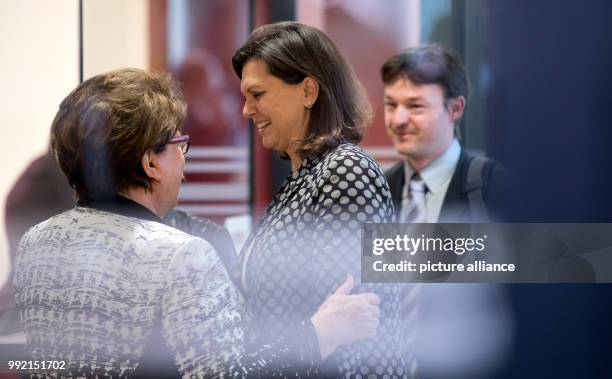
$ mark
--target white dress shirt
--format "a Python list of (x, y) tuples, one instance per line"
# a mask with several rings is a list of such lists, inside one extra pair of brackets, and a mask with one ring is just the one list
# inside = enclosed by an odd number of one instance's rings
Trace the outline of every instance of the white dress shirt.
[[(434, 223), (438, 221), (443, 202), (451, 180), (457, 165), (461, 151), (461, 146), (455, 138), (448, 149), (439, 157), (433, 161), (419, 172), (420, 176), (426, 184), (427, 190), (425, 197), (426, 211), (425, 223)], [(406, 159), (404, 163), (405, 177), (405, 186), (409, 186), (410, 179), (415, 172)], [(402, 193), (409, 193), (407, 190)]]

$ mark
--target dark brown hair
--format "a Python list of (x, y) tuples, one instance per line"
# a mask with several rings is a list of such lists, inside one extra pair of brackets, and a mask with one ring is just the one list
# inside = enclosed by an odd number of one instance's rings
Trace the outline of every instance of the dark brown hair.
[(353, 70), (334, 43), (321, 31), (313, 27), (295, 22), (281, 22), (262, 26), (253, 31), (244, 45), (236, 51), (232, 59), (233, 68), (238, 77), (242, 79), (242, 69), (247, 62), (253, 59), (259, 59), (265, 62), (269, 73), (289, 84), (298, 84), (308, 77), (314, 78), (319, 83), (319, 96), (310, 111), (309, 123), (305, 139), (299, 142), (298, 152), (302, 158), (316, 157), (344, 141), (356, 143), (360, 142), (364, 131), (372, 119), (372, 110), (364, 90)]
[(152, 74), (139, 69), (123, 69), (92, 77), (81, 84), (63, 100), (51, 126), (51, 145), (53, 153), (69, 183), (81, 200), (97, 200), (109, 197), (131, 188), (141, 187), (151, 192), (153, 180), (143, 171), (141, 158), (149, 148), (159, 154), (180, 129), (186, 113), (186, 105), (178, 86), (168, 74)]
[(467, 74), (464, 66), (458, 55), (449, 49), (437, 44), (430, 44), (419, 47), (406, 50), (389, 58), (381, 68), (381, 74), (383, 82), (387, 85), (392, 84), (397, 80), (403, 78), (407, 78), (416, 85), (429, 84), (436, 84), (441, 86), (444, 92), (445, 100), (461, 96), (468, 100), (470, 92), (470, 86)]

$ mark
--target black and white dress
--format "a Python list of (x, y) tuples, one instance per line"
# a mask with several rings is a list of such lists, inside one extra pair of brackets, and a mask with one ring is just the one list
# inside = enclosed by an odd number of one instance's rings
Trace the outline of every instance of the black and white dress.
[(323, 365), (322, 370), (318, 375), (336, 377), (406, 377), (406, 366), (401, 350), (399, 306), (399, 288), (394, 285), (359, 284), (361, 224), (365, 222), (392, 222), (393, 208), (388, 184), (378, 165), (369, 155), (353, 144), (343, 143), (316, 159), (305, 159), (299, 169), (286, 179), (243, 249), (241, 256), (241, 284), (253, 317), (251, 324), (247, 329), (247, 342), (256, 346), (274, 340), (314, 314), (322, 302), (345, 280), (347, 273), (352, 273), (358, 284), (353, 292), (376, 292), (381, 298), (381, 323), (377, 337), (339, 348)]

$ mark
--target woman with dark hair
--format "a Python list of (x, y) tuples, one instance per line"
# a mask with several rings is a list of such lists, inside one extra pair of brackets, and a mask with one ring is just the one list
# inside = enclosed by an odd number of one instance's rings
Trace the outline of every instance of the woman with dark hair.
[[(254, 316), (247, 340), (259, 344), (272, 340), (313, 311), (339, 284), (348, 273), (359, 274), (361, 224), (365, 222), (390, 222), (393, 214), (390, 193), (385, 177), (376, 162), (355, 144), (360, 142), (365, 128), (371, 120), (371, 108), (361, 85), (350, 66), (330, 39), (322, 32), (312, 27), (295, 22), (284, 22), (263, 26), (253, 31), (246, 43), (236, 51), (232, 60), (234, 71), (241, 80), (241, 90), (245, 99), (243, 116), (251, 120), (261, 137), (263, 146), (278, 152), (282, 158), (290, 160), (292, 172), (282, 185), (241, 253), (241, 285)], [(357, 291), (374, 291), (381, 295), (381, 330), (386, 331), (376, 337), (341, 347), (322, 366), (321, 375), (334, 377), (375, 376), (404, 376), (406, 371), (400, 348), (399, 290), (397, 286), (360, 284)]]

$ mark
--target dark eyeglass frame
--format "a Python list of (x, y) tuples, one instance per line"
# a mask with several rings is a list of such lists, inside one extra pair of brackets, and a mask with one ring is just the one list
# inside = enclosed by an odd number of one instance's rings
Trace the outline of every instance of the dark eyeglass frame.
[(190, 136), (188, 135), (182, 135), (174, 138), (170, 140), (167, 144), (178, 144), (183, 154), (185, 154), (188, 152), (190, 144)]

